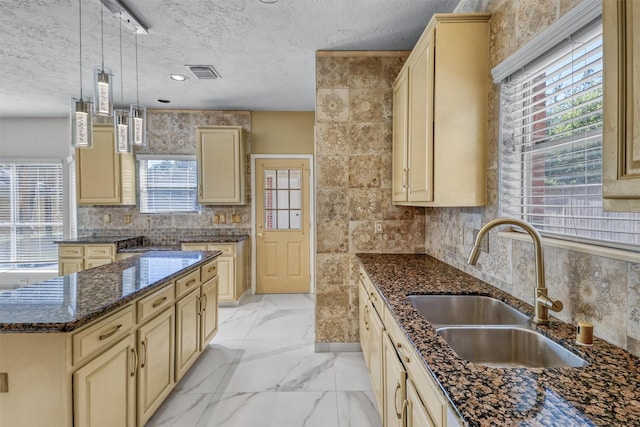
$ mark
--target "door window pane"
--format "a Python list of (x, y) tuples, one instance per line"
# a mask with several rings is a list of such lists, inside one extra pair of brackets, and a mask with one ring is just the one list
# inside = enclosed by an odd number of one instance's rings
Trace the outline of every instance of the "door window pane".
[(301, 206), (301, 169), (264, 169), (264, 226), (266, 230), (278, 230), (301, 229), (301, 219), (302, 215)]

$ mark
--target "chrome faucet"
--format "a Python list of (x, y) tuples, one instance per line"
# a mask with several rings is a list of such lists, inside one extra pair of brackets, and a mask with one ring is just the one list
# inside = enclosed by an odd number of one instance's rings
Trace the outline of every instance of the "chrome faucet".
[(535, 263), (536, 282), (534, 302), (534, 315), (531, 322), (538, 324), (549, 324), (549, 309), (555, 312), (559, 312), (563, 309), (563, 305), (560, 301), (552, 299), (547, 295), (547, 289), (545, 285), (544, 262), (541, 238), (540, 234), (528, 223), (521, 220), (510, 218), (496, 218), (483, 226), (479, 231), (476, 237), (474, 244), (467, 261), (471, 265), (475, 265), (480, 254), (480, 243), (484, 235), (491, 229), (499, 225), (514, 225), (520, 227), (530, 235), (534, 243), (535, 255)]

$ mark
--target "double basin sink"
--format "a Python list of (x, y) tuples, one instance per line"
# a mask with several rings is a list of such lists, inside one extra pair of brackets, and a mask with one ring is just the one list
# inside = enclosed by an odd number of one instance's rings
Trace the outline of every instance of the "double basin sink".
[(492, 367), (508, 368), (513, 367), (546, 368), (569, 367), (582, 367), (587, 365), (586, 361), (550, 339), (535, 331), (527, 329), (528, 317), (522, 313), (501, 301), (491, 297), (476, 295), (409, 295), (407, 300), (435, 327), (437, 331), (460, 357), (470, 362)]

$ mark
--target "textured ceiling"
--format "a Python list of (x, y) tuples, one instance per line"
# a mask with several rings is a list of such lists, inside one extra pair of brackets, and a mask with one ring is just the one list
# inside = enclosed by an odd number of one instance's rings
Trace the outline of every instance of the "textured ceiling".
[[(400, 50), (412, 48), (433, 13), (453, 11), (459, 0), (281, 0), (270, 5), (257, 0), (124, 0), (125, 4), (149, 27), (149, 35), (138, 35), (139, 87), (140, 103), (150, 108), (307, 111), (314, 110), (315, 86), (315, 50)], [(78, 0), (0, 0), (0, 117), (64, 116), (68, 113), (70, 98), (80, 96)], [(124, 106), (136, 100), (134, 35), (123, 26), (123, 51), (124, 73), (120, 72), (118, 22), (105, 7), (104, 32), (104, 63), (114, 74), (114, 100), (120, 105), (120, 77), (124, 75)], [(82, 0), (82, 40), (83, 88), (85, 96), (91, 92), (93, 68), (100, 64), (100, 0)], [(212, 64), (223, 77), (217, 80), (198, 80), (185, 68), (185, 64)], [(188, 81), (180, 83), (168, 79), (170, 72), (189, 75)], [(158, 98), (171, 100), (170, 104), (159, 104)]]

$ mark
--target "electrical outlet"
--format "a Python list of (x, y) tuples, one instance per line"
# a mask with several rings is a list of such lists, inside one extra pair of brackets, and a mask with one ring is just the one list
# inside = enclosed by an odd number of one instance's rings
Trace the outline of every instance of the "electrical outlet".
[(220, 222), (220, 215), (216, 214), (214, 214), (213, 219), (214, 224), (219, 224)]
[(111, 215), (109, 214), (104, 214), (103, 217), (103, 222), (106, 223), (110, 223), (111, 221)]
[(124, 215), (124, 219), (123, 217), (124, 223), (128, 224), (131, 223), (132, 219), (132, 216), (130, 215)]
[(222, 224), (226, 224), (226, 214), (220, 214), (219, 217), (219, 223)]
[(383, 221), (376, 221), (375, 224), (375, 234), (382, 234), (383, 232)]
[(241, 222), (241, 218), (240, 214), (233, 214), (232, 217), (232, 223), (239, 223)]

